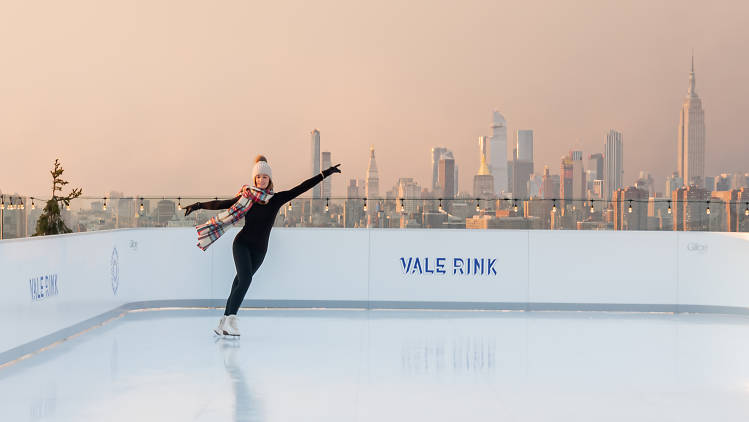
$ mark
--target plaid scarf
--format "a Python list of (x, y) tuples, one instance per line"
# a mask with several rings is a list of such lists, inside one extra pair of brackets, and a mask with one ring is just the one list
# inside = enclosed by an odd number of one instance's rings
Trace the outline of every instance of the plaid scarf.
[(239, 221), (250, 209), (254, 203), (259, 201), (266, 202), (273, 196), (273, 192), (268, 190), (263, 190), (253, 186), (243, 185), (238, 194), (240, 197), (238, 201), (228, 209), (211, 218), (209, 221), (196, 227), (198, 236), (198, 241), (197, 246), (204, 251), (220, 237), (224, 234), (225, 228)]

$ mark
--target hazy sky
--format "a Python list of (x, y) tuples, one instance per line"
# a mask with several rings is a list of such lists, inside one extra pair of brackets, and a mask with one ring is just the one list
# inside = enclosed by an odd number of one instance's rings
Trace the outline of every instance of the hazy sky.
[(625, 181), (629, 185), (643, 168), (653, 173), (660, 191), (665, 176), (676, 169), (676, 141), (680, 107), (687, 91), (691, 48), (695, 51), (697, 90), (705, 106), (708, 176), (725, 171), (749, 171), (749, 106), (749, 2), (745, 1), (443, 1), (278, 1), (37, 1), (5, 0), (0, 3), (0, 190), (49, 196), (49, 171), (55, 158), (62, 159), (67, 180), (90, 196), (113, 190), (145, 195), (231, 195), (248, 180), (253, 157), (260, 152), (268, 156), (277, 188), (287, 188), (310, 175), (309, 131), (319, 128), (323, 151), (331, 151), (344, 170), (333, 183), (334, 193), (342, 194), (349, 178), (365, 176), (369, 145), (375, 145), (383, 192), (391, 188), (397, 176), (416, 177), (423, 186), (431, 184), (430, 147), (438, 145), (453, 149), (460, 171), (460, 188), (469, 191), (479, 163), (477, 136), (488, 135), (492, 109), (498, 109), (507, 117), (511, 141), (516, 129), (534, 129), (536, 170), (547, 164), (558, 174), (560, 157), (572, 148), (581, 148), (585, 154), (602, 151), (605, 132), (612, 127), (623, 132)]

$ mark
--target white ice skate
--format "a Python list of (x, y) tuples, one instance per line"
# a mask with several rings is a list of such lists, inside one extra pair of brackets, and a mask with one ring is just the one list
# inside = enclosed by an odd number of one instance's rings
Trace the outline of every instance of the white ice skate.
[(224, 328), (226, 324), (226, 316), (222, 316), (217, 327), (213, 330), (215, 334), (219, 335), (220, 336), (224, 335)]
[(234, 315), (228, 315), (223, 327), (223, 334), (229, 336), (238, 337), (240, 336), (240, 332), (238, 328), (238, 318)]

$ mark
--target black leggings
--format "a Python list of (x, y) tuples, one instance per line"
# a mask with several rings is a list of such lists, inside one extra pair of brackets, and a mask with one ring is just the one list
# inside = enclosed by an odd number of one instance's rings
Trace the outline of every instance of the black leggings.
[(232, 246), (233, 256), (237, 273), (233, 281), (231, 291), (227, 301), (224, 315), (236, 315), (241, 304), (252, 281), (252, 277), (262, 263), (265, 255), (265, 251), (252, 249), (247, 245), (242, 242), (235, 239)]

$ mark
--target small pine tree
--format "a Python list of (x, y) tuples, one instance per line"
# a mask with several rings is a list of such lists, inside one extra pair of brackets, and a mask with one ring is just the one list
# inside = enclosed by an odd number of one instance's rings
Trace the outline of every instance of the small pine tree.
[(41, 215), (38, 220), (36, 226), (36, 231), (32, 236), (39, 236), (66, 233), (72, 233), (71, 229), (67, 227), (62, 218), (60, 211), (60, 202), (64, 203), (67, 207), (71, 200), (79, 197), (82, 193), (82, 188), (74, 189), (68, 196), (57, 196), (58, 191), (62, 192), (62, 187), (69, 183), (60, 177), (64, 171), (57, 158), (54, 163), (54, 169), (50, 172), (53, 178), (52, 197), (46, 204)]

